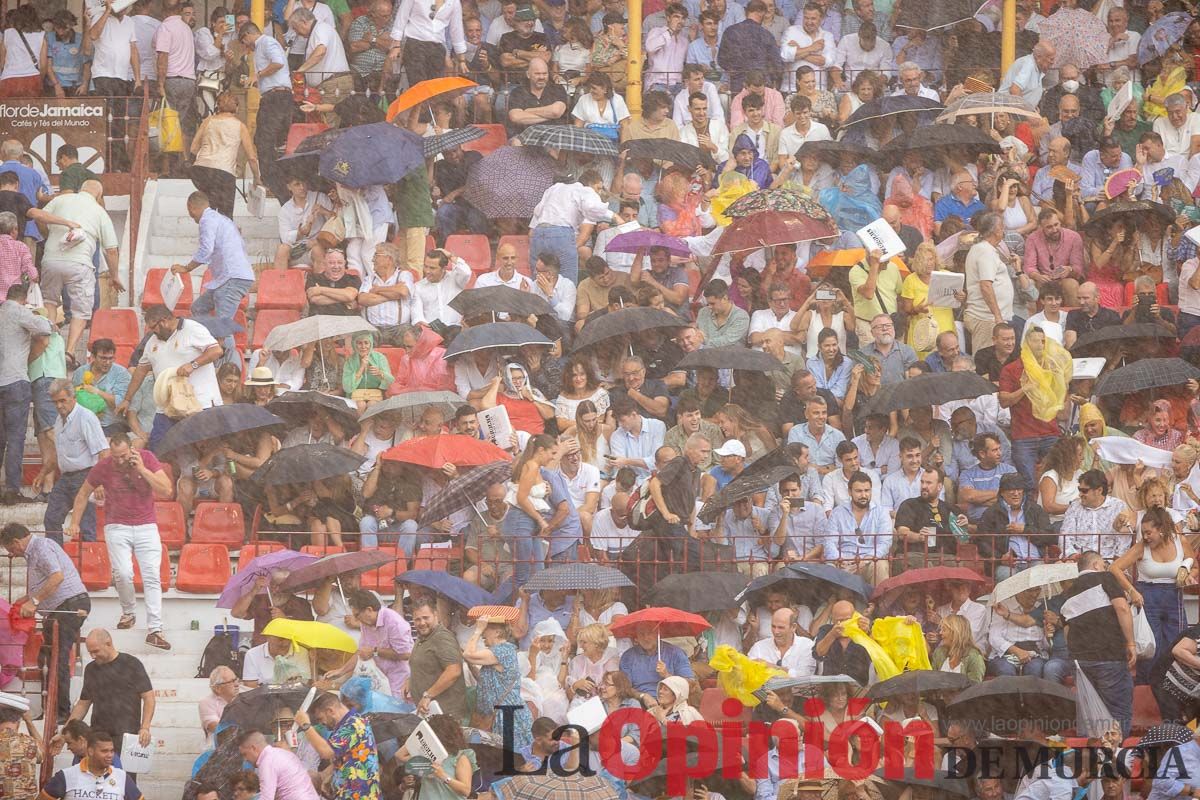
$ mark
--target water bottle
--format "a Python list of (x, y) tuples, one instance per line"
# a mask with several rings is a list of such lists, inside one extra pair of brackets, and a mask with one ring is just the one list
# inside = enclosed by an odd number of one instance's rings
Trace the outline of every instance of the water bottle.
[(949, 525), (950, 531), (957, 541), (961, 543), (967, 543), (969, 540), (969, 535), (968, 531), (959, 525), (956, 516), (949, 516)]

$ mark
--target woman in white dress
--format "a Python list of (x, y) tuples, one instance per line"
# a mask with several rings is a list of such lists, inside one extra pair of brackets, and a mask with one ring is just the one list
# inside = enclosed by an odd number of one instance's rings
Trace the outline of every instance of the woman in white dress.
[(595, 71), (588, 76), (582, 87), (587, 92), (581, 95), (572, 112), (575, 127), (593, 127), (606, 135), (630, 117), (626, 103), (620, 94), (614, 93), (611, 80), (605, 72)]
[(570, 708), (574, 708), (600, 693), (600, 688), (603, 683), (605, 674), (619, 669), (619, 660), (617, 656), (610, 654), (611, 637), (606, 626), (600, 623), (593, 623), (585, 626), (578, 632), (577, 641), (580, 650), (569, 663), (567, 669), (566, 688), (570, 698)]
[(563, 368), (560, 393), (555, 401), (555, 412), (560, 429), (563, 433), (570, 433), (575, 426), (578, 409), (581, 403), (590, 401), (600, 415), (604, 415), (609, 407), (609, 396), (607, 391), (600, 383), (587, 356), (574, 355)]
[(792, 319), (791, 331), (806, 336), (805, 354), (810, 356), (819, 352), (818, 334), (827, 327), (837, 333), (839, 350), (846, 353), (846, 330), (854, 330), (856, 324), (853, 306), (840, 289), (823, 281), (817, 285)]
[(569, 643), (566, 635), (558, 621), (553, 618), (548, 618), (534, 626), (529, 650), (519, 655), (522, 676), (536, 683), (540, 691), (541, 699), (539, 706), (540, 716), (550, 717), (560, 724), (565, 722), (568, 702), (564, 686), (567, 680)]

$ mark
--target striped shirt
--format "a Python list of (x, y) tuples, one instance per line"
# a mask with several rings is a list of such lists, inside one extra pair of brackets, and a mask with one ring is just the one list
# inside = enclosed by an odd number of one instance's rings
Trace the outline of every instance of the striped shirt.
[(41, 601), (39, 608), (44, 611), (53, 610), (66, 600), (77, 595), (87, 593), (77, 569), (60, 545), (46, 537), (32, 536), (25, 553), (27, 572), (26, 582), (29, 595), (36, 595), (55, 573), (62, 573), (62, 581), (53, 593)]

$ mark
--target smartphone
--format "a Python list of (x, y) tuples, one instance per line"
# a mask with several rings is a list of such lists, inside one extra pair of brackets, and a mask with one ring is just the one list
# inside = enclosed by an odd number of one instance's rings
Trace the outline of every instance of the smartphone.
[(819, 301), (832, 301), (837, 299), (837, 295), (836, 291), (827, 289), (818, 289), (816, 293), (816, 299)]
[(225, 14), (225, 21), (226, 25), (229, 30), (235, 30), (236, 22), (235, 15), (231, 14)]

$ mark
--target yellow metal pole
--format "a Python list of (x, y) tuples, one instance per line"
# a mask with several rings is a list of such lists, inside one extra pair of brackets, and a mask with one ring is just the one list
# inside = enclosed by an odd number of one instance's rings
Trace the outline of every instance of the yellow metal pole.
[(1004, 0), (1002, 15), (1002, 29), (1001, 72), (996, 85), (999, 86), (999, 81), (1007, 71), (1016, 57), (1016, 0)]
[(642, 64), (643, 60), (642, 37), (642, 0), (627, 0), (628, 22), (627, 32), (628, 48), (626, 100), (629, 112), (634, 119), (640, 119), (642, 110)]

